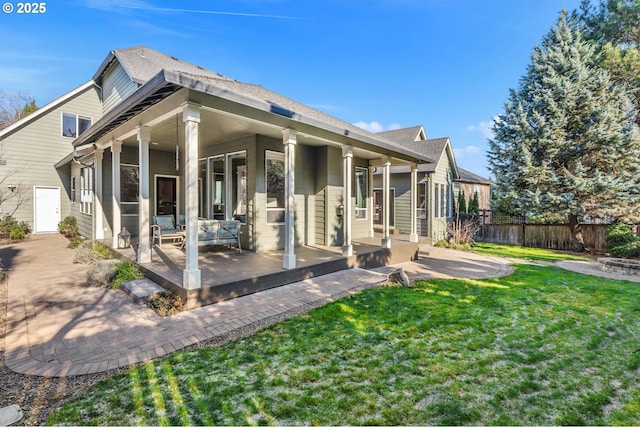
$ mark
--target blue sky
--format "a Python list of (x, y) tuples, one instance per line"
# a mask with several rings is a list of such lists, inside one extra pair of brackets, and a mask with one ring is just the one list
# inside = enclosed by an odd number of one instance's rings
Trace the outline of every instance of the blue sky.
[[(0, 13), (0, 90), (34, 95), (37, 105), (42, 105), (88, 81), (111, 49), (144, 45), (242, 81), (258, 84), (373, 132), (423, 124), (429, 138), (450, 136), (458, 165), (488, 178), (486, 150), (492, 118), (502, 111), (510, 88), (515, 88), (529, 63), (532, 49), (554, 24), (562, 8), (573, 10), (579, 6), (580, 0), (214, 0), (189, 1), (131, 0), (61, 0), (45, 2), (46, 12), (39, 14), (17, 14), (18, 2), (11, 0), (12, 13)], [(0, 0), (5, 11), (7, 1)]]

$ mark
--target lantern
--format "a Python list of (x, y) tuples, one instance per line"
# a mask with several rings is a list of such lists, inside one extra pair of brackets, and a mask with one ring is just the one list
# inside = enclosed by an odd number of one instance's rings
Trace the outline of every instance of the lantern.
[(121, 231), (118, 235), (118, 248), (121, 249), (129, 248), (131, 245), (131, 235), (126, 228), (127, 227), (122, 227)]

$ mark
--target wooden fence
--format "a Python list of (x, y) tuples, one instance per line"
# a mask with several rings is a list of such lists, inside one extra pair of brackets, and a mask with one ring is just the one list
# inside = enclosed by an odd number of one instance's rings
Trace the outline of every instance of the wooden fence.
[[(573, 237), (569, 225), (565, 224), (559, 225), (535, 224), (482, 224), (475, 240), (481, 242), (499, 243), (546, 249), (571, 250)], [(596, 253), (607, 253), (606, 234), (607, 224), (580, 224), (585, 246), (588, 251)]]

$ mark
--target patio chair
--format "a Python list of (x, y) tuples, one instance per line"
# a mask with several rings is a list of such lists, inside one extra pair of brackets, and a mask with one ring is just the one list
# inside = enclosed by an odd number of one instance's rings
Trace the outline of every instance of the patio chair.
[(160, 248), (162, 245), (162, 240), (171, 240), (178, 243), (182, 242), (184, 238), (184, 231), (176, 226), (174, 215), (157, 215), (153, 216), (152, 235), (152, 243), (155, 244), (157, 239)]
[(15, 405), (5, 406), (7, 407), (0, 408), (0, 426), (9, 426), (15, 424), (23, 419), (23, 414), (21, 409), (19, 405)]

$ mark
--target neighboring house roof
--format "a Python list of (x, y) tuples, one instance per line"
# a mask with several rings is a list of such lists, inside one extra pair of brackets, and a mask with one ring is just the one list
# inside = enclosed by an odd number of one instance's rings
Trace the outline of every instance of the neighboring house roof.
[[(423, 126), (414, 126), (412, 127), (378, 133), (384, 136), (398, 146), (402, 147), (421, 154), (425, 157), (436, 160), (434, 162), (418, 165), (418, 172), (431, 173), (437, 169), (440, 160), (445, 153), (448, 156), (453, 169), (454, 177), (458, 177), (458, 169), (455, 160), (449, 137), (429, 139), (419, 139), (421, 134), (426, 136), (424, 133)], [(392, 166), (391, 173), (406, 173), (410, 172), (410, 166)]]
[(88, 89), (94, 87), (94, 81), (89, 81), (45, 105), (39, 108), (32, 113), (26, 116), (0, 131), (0, 140), (31, 123), (40, 117), (46, 114)]
[(465, 182), (484, 184), (490, 185), (494, 183), (491, 180), (484, 178), (465, 169), (459, 167), (458, 170), (459, 174), (459, 178), (456, 179), (456, 181)]
[(259, 85), (240, 82), (195, 65), (184, 62), (146, 47), (138, 47), (111, 51), (94, 76), (98, 83), (114, 61), (119, 61), (133, 80), (142, 84), (135, 92), (110, 111), (74, 142), (74, 146), (97, 142), (99, 138), (142, 111), (182, 88), (186, 88), (215, 96), (254, 108), (283, 116), (287, 118), (359, 140), (375, 146), (426, 162), (434, 162), (432, 158), (406, 147), (400, 146), (385, 138), (348, 123), (267, 89)]

